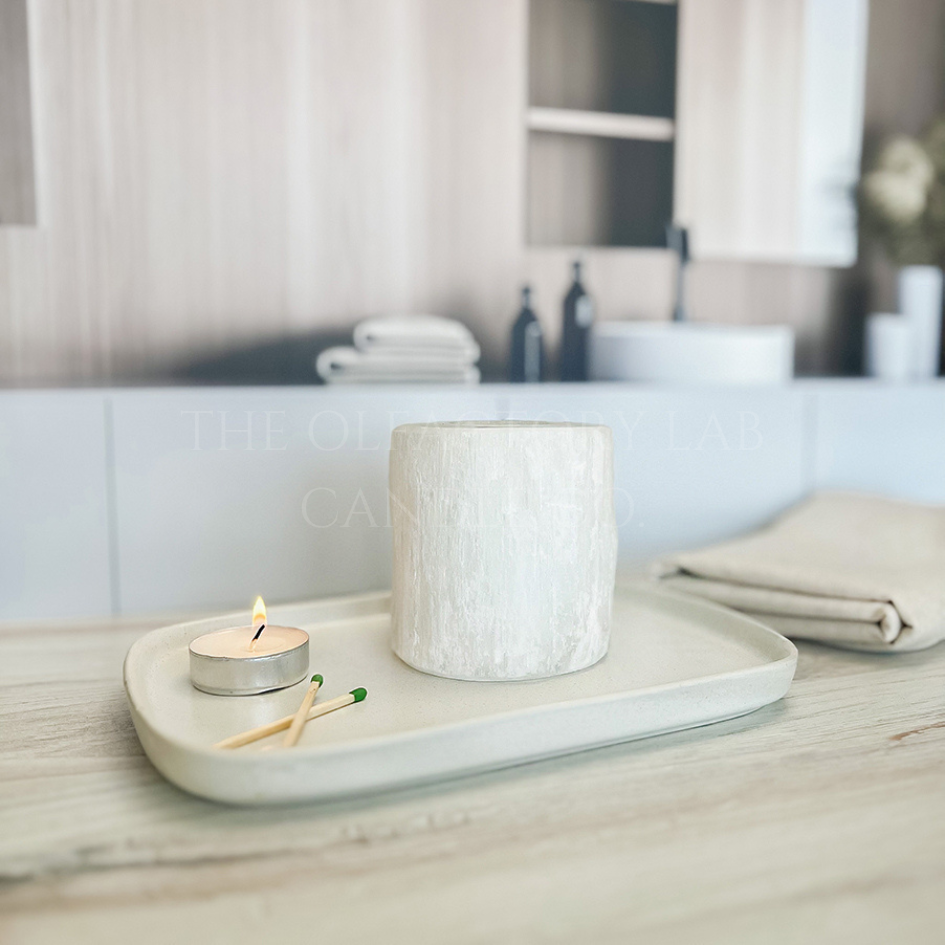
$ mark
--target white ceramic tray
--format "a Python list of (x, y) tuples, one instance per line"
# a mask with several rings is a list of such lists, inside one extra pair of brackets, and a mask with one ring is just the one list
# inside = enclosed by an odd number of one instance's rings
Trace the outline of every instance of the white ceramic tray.
[(296, 748), (282, 750), (279, 735), (236, 750), (215, 750), (210, 746), (225, 737), (294, 712), (306, 685), (256, 696), (220, 697), (195, 690), (189, 680), (187, 646), (194, 636), (235, 623), (233, 615), (153, 630), (133, 645), (125, 660), (124, 679), (136, 731), (149, 758), (164, 776), (185, 790), (210, 799), (239, 804), (273, 804), (327, 799), (374, 792), (454, 777), (702, 725), (746, 714), (784, 696), (794, 675), (797, 649), (778, 633), (723, 607), (642, 586), (617, 587), (610, 652), (599, 664), (572, 675), (543, 680), (506, 683), (461, 682), (424, 675), (403, 664), (390, 650), (387, 592), (271, 608), (270, 618), (282, 625), (303, 627), (311, 633), (311, 669), (326, 677), (320, 698), (326, 700), (362, 685), (368, 689), (367, 700), (310, 722)]

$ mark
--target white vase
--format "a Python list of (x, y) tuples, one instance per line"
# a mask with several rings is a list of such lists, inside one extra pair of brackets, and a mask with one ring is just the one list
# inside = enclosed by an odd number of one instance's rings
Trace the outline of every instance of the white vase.
[(911, 326), (913, 341), (913, 377), (917, 379), (927, 379), (938, 376), (941, 353), (941, 336), (943, 293), (943, 273), (941, 267), (921, 265), (903, 267), (898, 274), (898, 298), (899, 310)]
[(617, 546), (614, 506), (612, 433), (608, 426), (507, 421), (407, 424), (393, 430), (390, 457), (390, 502), (393, 531), (392, 640), (394, 652), (412, 667), (431, 674), (469, 680), (506, 680), (553, 676), (585, 668), (603, 658), (608, 646)]
[(903, 382), (910, 380), (914, 374), (914, 356), (913, 333), (910, 323), (900, 314), (884, 313), (875, 313), (868, 316), (866, 323), (865, 342), (865, 367), (867, 376), (886, 381)]

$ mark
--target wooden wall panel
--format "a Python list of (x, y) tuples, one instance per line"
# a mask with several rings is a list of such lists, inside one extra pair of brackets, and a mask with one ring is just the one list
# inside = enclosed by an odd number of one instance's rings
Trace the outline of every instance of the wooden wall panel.
[(97, 377), (259, 336), (347, 323), (376, 312), (429, 309), (461, 315), (490, 340), (483, 322), (513, 293), (521, 261), (525, 0), (139, 0), (37, 0), (31, 3), (41, 228), (35, 232), (0, 229), (0, 376), (9, 379)]
[[(325, 326), (349, 325), (369, 313), (409, 308), (457, 315), (471, 324), (492, 364), (501, 364), (522, 281), (531, 280), (551, 345), (555, 344), (570, 258), (580, 249), (524, 249), (527, 0), (28, 0), (38, 227), (0, 227), (0, 383), (57, 383), (122, 376), (204, 349)], [(693, 266), (691, 301), (694, 318), (739, 322), (789, 321), (802, 333), (802, 368), (832, 368), (850, 332), (837, 319), (849, 275), (815, 267), (706, 261)], [(943, 0), (872, 0), (866, 107), (868, 129), (915, 131), (942, 104)], [(588, 251), (588, 281), (602, 318), (667, 318), (672, 310), (672, 259), (661, 251)]]

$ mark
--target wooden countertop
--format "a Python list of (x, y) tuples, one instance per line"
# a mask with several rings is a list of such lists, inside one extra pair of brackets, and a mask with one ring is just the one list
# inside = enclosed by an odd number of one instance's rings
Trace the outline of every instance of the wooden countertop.
[(923, 653), (882, 656), (848, 653), (802, 642), (796, 682), (784, 701), (733, 722), (376, 799), (265, 811), (228, 808), (188, 796), (163, 781), (141, 753), (121, 688), (121, 663), (131, 641), (163, 620), (0, 628), (0, 942), (19, 943), (154, 943), (429, 942), (700, 942), (941, 942), (945, 916), (945, 645)]

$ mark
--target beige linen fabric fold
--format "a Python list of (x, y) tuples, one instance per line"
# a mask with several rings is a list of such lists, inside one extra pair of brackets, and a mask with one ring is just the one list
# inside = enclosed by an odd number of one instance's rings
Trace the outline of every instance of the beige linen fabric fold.
[(760, 532), (698, 551), (673, 555), (657, 563), (653, 574), (662, 585), (710, 599), (746, 613), (790, 637), (811, 639), (853, 649), (894, 652), (927, 648), (945, 638), (945, 509), (863, 495), (823, 492), (799, 504)]

